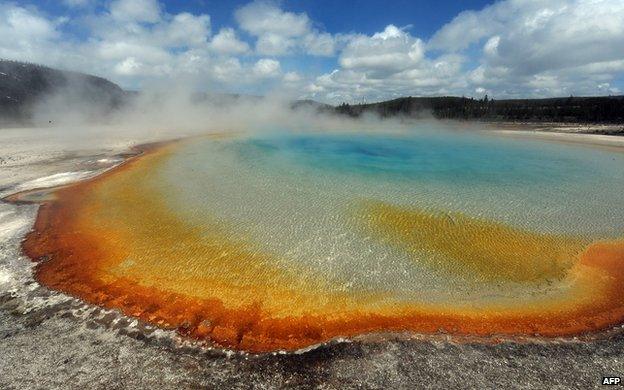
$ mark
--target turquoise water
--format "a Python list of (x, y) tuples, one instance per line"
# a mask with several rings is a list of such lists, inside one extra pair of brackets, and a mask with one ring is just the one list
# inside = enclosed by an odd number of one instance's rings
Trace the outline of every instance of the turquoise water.
[(235, 240), (254, 243), (258, 251), (272, 253), (285, 262), (295, 262), (313, 271), (332, 276), (343, 289), (387, 289), (421, 296), (428, 291), (436, 291), (435, 298), (457, 293), (465, 300), (471, 285), (462, 282), (450, 283), (458, 288), (450, 290), (436, 270), (415, 267), (408, 254), (392, 248), (357, 229), (357, 217), (352, 211), (362, 200), (376, 200), (404, 206), (441, 211), (456, 211), (537, 232), (563, 233), (594, 238), (624, 237), (624, 154), (591, 147), (452, 131), (415, 130), (401, 134), (311, 133), (271, 133), (221, 140), (206, 139), (186, 144), (166, 161), (154, 185), (167, 194), (166, 198), (172, 208), (201, 225), (220, 226)]
[(240, 158), (272, 159), (283, 158), (291, 164), (297, 164), (342, 173), (346, 175), (374, 175), (401, 180), (412, 180), (416, 182), (460, 182), (464, 185), (487, 183), (509, 185), (519, 185), (530, 184), (541, 185), (545, 182), (579, 180), (596, 173), (592, 161), (602, 164), (612, 165), (612, 156), (594, 151), (584, 151), (585, 161), (578, 156), (579, 150), (575, 148), (564, 148), (532, 142), (524, 143), (457, 133), (452, 135), (444, 134), (413, 134), (409, 136), (362, 135), (344, 134), (330, 136), (314, 134), (300, 135), (276, 135), (268, 138), (252, 139), (239, 145)]
[(363, 195), (396, 203), (435, 207), (465, 212), (543, 231), (603, 235), (619, 237), (624, 231), (622, 199), (624, 191), (624, 154), (589, 147), (530, 140), (521, 140), (465, 133), (446, 133), (414, 132), (400, 136), (338, 134), (334, 135), (319, 134), (276, 135), (248, 140), (233, 144), (232, 148), (242, 163), (252, 165), (260, 172), (291, 176), (303, 176), (314, 182), (318, 177), (319, 185), (336, 182), (335, 191), (355, 189)]

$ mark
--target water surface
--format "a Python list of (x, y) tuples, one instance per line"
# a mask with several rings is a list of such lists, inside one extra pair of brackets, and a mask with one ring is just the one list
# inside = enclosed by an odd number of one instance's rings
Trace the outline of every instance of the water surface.
[[(572, 334), (604, 328), (619, 322), (624, 314), (624, 250), (620, 240), (624, 235), (624, 154), (601, 149), (538, 141), (510, 139), (477, 133), (419, 129), (398, 134), (342, 132), (301, 133), (288, 131), (224, 138), (193, 139), (158, 150), (107, 176), (60, 193), (60, 201), (43, 211), (39, 230), (54, 229), (55, 236), (46, 241), (32, 241), (32, 251), (42, 255), (54, 250), (58, 261), (48, 262), (41, 278), (56, 287), (134, 315), (222, 345), (252, 350), (300, 347), (338, 336), (377, 330), (445, 331), (471, 335)], [(76, 262), (81, 256), (89, 257), (91, 266)]]

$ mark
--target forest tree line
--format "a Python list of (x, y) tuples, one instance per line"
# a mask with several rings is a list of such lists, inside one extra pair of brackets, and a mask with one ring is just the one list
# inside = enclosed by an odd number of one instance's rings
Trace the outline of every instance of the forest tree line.
[(518, 99), (496, 100), (485, 97), (481, 99), (448, 96), (450, 97), (407, 97), (376, 103), (351, 105), (343, 103), (334, 108), (337, 113), (357, 117), (365, 113), (374, 113), (384, 117), (403, 116), (421, 118), (432, 117), (438, 119), (502, 121), (551, 122), (611, 123), (624, 123), (624, 96), (584, 97), (576, 97), (537, 99)]

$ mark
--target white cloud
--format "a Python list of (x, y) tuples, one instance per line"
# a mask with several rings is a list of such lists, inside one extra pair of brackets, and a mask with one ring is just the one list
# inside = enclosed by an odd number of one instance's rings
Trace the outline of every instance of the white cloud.
[(274, 33), (264, 33), (258, 37), (256, 44), (256, 50), (259, 55), (268, 55), (277, 56), (289, 54), (297, 44), (297, 42), (294, 38)]
[(310, 55), (317, 56), (331, 56), (335, 54), (337, 43), (337, 38), (328, 33), (322, 33), (312, 32), (305, 35), (302, 39), (302, 45), (306, 53)]
[(209, 54), (207, 50), (208, 40), (210, 36), (210, 16), (203, 14), (196, 15), (185, 12), (173, 15), (161, 11), (158, 3), (147, 10), (145, 15), (141, 15), (136, 12), (128, 14), (125, 19), (115, 15), (115, 7), (126, 7), (120, 2), (113, 2), (109, 12), (93, 15), (87, 19), (91, 34), (88, 40), (80, 46), (79, 51), (97, 63), (92, 69), (100, 70), (100, 74), (107, 76), (135, 88), (140, 87), (140, 81), (155, 77), (183, 76), (188, 73), (199, 73), (203, 69), (197, 64), (205, 64), (208, 60)]
[(318, 77), (306, 87), (308, 97), (336, 102), (345, 101), (364, 101), (391, 98), (399, 96), (448, 93), (449, 89), (462, 87), (466, 80), (460, 75), (465, 58), (459, 55), (443, 55), (431, 58), (426, 56), (425, 46), (422, 40), (393, 25), (388, 25), (384, 30), (370, 36), (362, 35), (350, 36), (339, 58), (340, 68)]
[[(541, 94), (573, 92), (574, 84), (578, 83), (580, 93), (591, 90), (592, 81), (586, 74), (602, 71), (611, 75), (620, 71), (619, 64), (624, 58), (624, 2), (620, 0), (534, 0), (528, 1), (506, 0), (487, 7), (480, 11), (470, 11), (462, 13), (436, 33), (429, 43), (429, 47), (446, 50), (460, 50), (476, 44), (482, 44), (481, 66), (472, 73), (473, 79), (488, 83), (493, 87), (497, 85), (506, 91), (521, 94)], [(600, 85), (594, 83), (595, 89)]]
[[(370, 36), (359, 35), (350, 39), (339, 57), (340, 68), (317, 78), (308, 90), (317, 98), (349, 99), (357, 100), (386, 98), (398, 95), (480, 94), (486, 92), (501, 97), (570, 95), (593, 94), (619, 90), (611, 84), (614, 78), (624, 72), (624, 4), (621, 0), (504, 0), (478, 11), (463, 12), (438, 31), (427, 44), (391, 24), (385, 30)], [(444, 53), (435, 58), (430, 55), (434, 53)], [(469, 62), (478, 64), (467, 69)]]
[(437, 95), (444, 95), (465, 89), (466, 83), (461, 74), (461, 65), (464, 59), (459, 56), (447, 56), (424, 60), (414, 67), (388, 74), (360, 69), (337, 69), (330, 73), (319, 76), (309, 89), (313, 93), (309, 97), (336, 102), (345, 101), (365, 101), (386, 99), (402, 96)]
[(9, 4), (5, 5), (0, 5), (0, 13), (3, 22), (0, 26), (2, 29), (3, 42), (8, 38), (17, 39), (25, 43), (53, 38), (57, 35), (55, 23), (27, 9)]
[(261, 59), (256, 62), (253, 68), (254, 74), (261, 78), (275, 77), (278, 76), (281, 70), (279, 61), (271, 59), (265, 59)]
[(315, 56), (330, 56), (334, 54), (336, 49), (335, 39), (331, 34), (320, 32), (312, 27), (312, 22), (306, 14), (287, 12), (279, 8), (275, 3), (266, 1), (255, 1), (240, 8), (234, 13), (240, 28), (257, 38), (256, 45), (256, 50), (259, 55), (279, 56), (297, 53), (302, 53)]
[(376, 70), (381, 72), (390, 73), (410, 68), (417, 64), (423, 59), (424, 53), (424, 46), (421, 40), (413, 37), (393, 25), (388, 25), (384, 31), (375, 34), (371, 37), (365, 36), (357, 36), (350, 41), (342, 52), (339, 59), (340, 65), (347, 69), (357, 69)]
[(113, 18), (117, 20), (124, 21), (144, 22), (153, 23), (159, 21), (161, 14), (161, 10), (159, 2), (156, 0), (114, 0), (110, 5), (110, 12)]
[(256, 36), (260, 36), (264, 34), (275, 34), (286, 37), (295, 37), (305, 35), (310, 29), (311, 23), (307, 15), (288, 12), (284, 12), (273, 3), (261, 1), (255, 1), (239, 9), (235, 13), (235, 17), (242, 29)]
[(249, 51), (249, 45), (245, 42), (239, 40), (234, 29), (230, 28), (222, 28), (219, 33), (215, 35), (210, 43), (210, 48), (214, 51), (221, 54), (228, 54), (233, 55), (244, 54)]
[(57, 45), (57, 39), (61, 36), (57, 29), (59, 22), (48, 19), (44, 16), (32, 9), (27, 9), (10, 3), (6, 4), (0, 3), (0, 48), (0, 58), (17, 59), (35, 62), (46, 62), (58, 55), (57, 48), (60, 49)]
[(35, 9), (0, 3), (0, 36), (7, 38), (0, 40), (0, 57), (35, 62), (67, 69), (79, 70), (109, 78), (127, 88), (139, 88), (152, 81), (174, 78), (189, 81), (198, 88), (217, 88), (227, 91), (242, 89), (257, 93), (255, 89), (281, 79), (281, 66), (277, 60), (265, 58), (242, 61), (235, 56), (249, 54), (249, 45), (238, 38), (234, 28), (223, 27), (215, 36), (211, 37), (209, 15), (184, 13), (172, 15), (162, 11), (162, 7), (151, 7), (152, 11), (142, 14), (129, 10), (125, 18), (118, 15), (120, 9), (130, 5), (119, 2), (110, 3), (111, 8), (97, 13), (91, 13), (81, 17), (90, 35), (82, 42), (63, 34), (60, 28), (62, 22), (40, 13)]
[(130, 42), (140, 45), (167, 48), (174, 48), (195, 47), (205, 45), (210, 34), (210, 17), (204, 14), (194, 15), (187, 13), (181, 13), (176, 15), (163, 14), (161, 19), (156, 23), (144, 24), (133, 21), (117, 20), (105, 14), (89, 18), (91, 33), (90, 40), (109, 42)]
[[(541, 9), (527, 9), (506, 21), (506, 27), (501, 31), (497, 31), (497, 44), (493, 47), (486, 47), (486, 61), (495, 66), (504, 66), (519, 74), (533, 74), (546, 71), (616, 60), (624, 58), (624, 2), (617, 0), (577, 1), (551, 1)], [(507, 6), (509, 2), (499, 3), (499, 7)]]
[[(620, 93), (624, 71), (624, 2), (620, 0), (502, 0), (480, 10), (463, 12), (443, 27), (426, 43), (407, 29), (389, 25), (375, 34), (332, 34), (323, 31), (307, 14), (285, 11), (277, 2), (255, 1), (235, 10), (236, 26), (225, 26), (212, 35), (210, 15), (185, 12), (171, 15), (158, 0), (112, 0), (97, 8), (92, 0), (63, 0), (65, 5), (73, 8), (69, 16), (53, 16), (30, 6), (0, 1), (0, 57), (34, 62), (101, 75), (130, 88), (140, 88), (142, 83), (174, 77), (193, 77), (198, 86), (258, 94), (280, 87), (316, 99), (334, 102), (376, 100), (405, 95), (481, 95), (486, 93), (496, 98), (515, 97)], [(316, 71), (319, 61), (312, 61), (306, 56), (329, 56), (336, 60), (333, 70), (319, 75)], [(64, 27), (71, 24), (86, 32), (86, 37), (74, 35)], [(292, 56), (280, 64), (277, 56)]]
[(210, 17), (204, 14), (198, 15), (194, 15), (185, 12), (176, 15), (168, 22), (163, 23), (155, 30), (156, 38), (162, 44), (170, 47), (185, 46), (197, 46), (205, 43), (207, 38), (210, 34)]
[(481, 11), (466, 11), (461, 13), (450, 22), (437, 31), (430, 42), (430, 46), (437, 49), (450, 50), (458, 50), (467, 48), (469, 45), (482, 39), (486, 36), (494, 31), (504, 28), (500, 23), (497, 16), (503, 13), (499, 11), (498, 3)]

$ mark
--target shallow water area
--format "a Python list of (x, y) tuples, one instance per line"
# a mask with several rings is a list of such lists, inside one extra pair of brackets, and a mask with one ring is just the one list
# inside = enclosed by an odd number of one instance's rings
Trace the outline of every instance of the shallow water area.
[(38, 266), (38, 279), (54, 288), (196, 338), (207, 339), (221, 346), (254, 351), (300, 348), (337, 337), (377, 331), (446, 332), (467, 335), (568, 335), (608, 328), (622, 321), (623, 230), (624, 157), (618, 153), (585, 147), (497, 138), (478, 134), (421, 130), (399, 134), (307, 133), (286, 132), (227, 138), (207, 138), (163, 147), (98, 178), (57, 192), (58, 199), (43, 206), (34, 232), (24, 246), (31, 257), (52, 257)]

